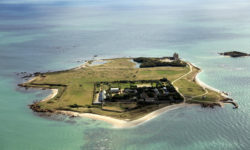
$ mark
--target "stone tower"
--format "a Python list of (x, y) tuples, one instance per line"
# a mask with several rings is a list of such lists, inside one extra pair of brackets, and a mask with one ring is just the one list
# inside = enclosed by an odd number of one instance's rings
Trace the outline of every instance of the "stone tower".
[(179, 60), (179, 56), (178, 53), (174, 53), (173, 56), (173, 57), (175, 61), (178, 60)]

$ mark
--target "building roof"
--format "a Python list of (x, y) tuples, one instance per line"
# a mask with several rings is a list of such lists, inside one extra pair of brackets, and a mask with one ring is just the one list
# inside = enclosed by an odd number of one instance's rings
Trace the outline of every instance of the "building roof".
[(109, 90), (114, 91), (119, 91), (119, 88), (112, 88)]
[(100, 102), (106, 99), (106, 91), (104, 90), (100, 92), (99, 95), (99, 100)]

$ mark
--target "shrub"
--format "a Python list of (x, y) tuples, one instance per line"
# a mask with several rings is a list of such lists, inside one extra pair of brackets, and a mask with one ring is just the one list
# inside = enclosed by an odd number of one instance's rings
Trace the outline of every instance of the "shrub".
[(78, 108), (83, 106), (76, 104), (72, 104), (74, 105), (69, 105), (69, 107), (74, 108)]
[(185, 67), (186, 65), (186, 63), (179, 60), (174, 61), (170, 62), (163, 62), (161, 61), (157, 58), (150, 58), (141, 57), (137, 58), (132, 59), (136, 62), (141, 63), (140, 68), (154, 67), (161, 66), (170, 66), (181, 67)]

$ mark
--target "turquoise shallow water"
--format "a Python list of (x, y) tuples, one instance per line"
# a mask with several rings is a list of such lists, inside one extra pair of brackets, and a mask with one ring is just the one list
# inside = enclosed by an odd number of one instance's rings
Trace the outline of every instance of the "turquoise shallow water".
[[(250, 57), (235, 59), (219, 56), (217, 52), (232, 50), (240, 50), (250, 53), (250, 3), (246, 0), (185, 0), (181, 1), (159, 0), (97, 0), (93, 1), (87, 0), (46, 0), (42, 1), (30, 0), (0, 0), (0, 117), (0, 150), (7, 150), (119, 150), (187, 150), (208, 150), (213, 149), (246, 150), (250, 149), (250, 104), (249, 100), (250, 78)], [(47, 96), (49, 91), (30, 90), (26, 91), (15, 86), (22, 81), (15, 74), (22, 71), (31, 72), (66, 69), (79, 65), (85, 60), (90, 59), (97, 54), (99, 58), (130, 56), (163, 56), (170, 55), (177, 51), (182, 58), (195, 64), (204, 70), (198, 77), (209, 85), (229, 93), (240, 105), (239, 109), (233, 110), (231, 105), (227, 105), (223, 108), (206, 109), (196, 106), (182, 108), (168, 112), (138, 127), (129, 129), (112, 129), (107, 123), (86, 119), (74, 119), (63, 116), (41, 117), (31, 111), (27, 106), (33, 102)]]

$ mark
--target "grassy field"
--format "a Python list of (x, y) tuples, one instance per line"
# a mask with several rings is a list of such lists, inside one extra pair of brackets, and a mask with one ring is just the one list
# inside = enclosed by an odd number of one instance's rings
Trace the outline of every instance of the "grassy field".
[[(104, 115), (122, 119), (135, 119), (145, 115), (153, 111), (166, 106), (170, 104), (151, 105), (123, 112), (125, 105), (120, 103), (121, 109), (116, 108), (112, 111), (107, 111), (100, 106), (96, 105), (92, 105), (94, 85), (95, 82), (125, 80), (157, 80), (164, 77), (172, 81), (188, 73), (190, 70), (189, 66), (185, 67), (165, 67), (143, 68), (135, 68), (135, 64), (126, 58), (120, 58), (118, 59), (113, 59), (107, 60), (107, 63), (96, 66), (88, 66), (81, 68), (58, 72), (46, 73), (43, 75), (38, 76), (31, 82), (25, 83), (22, 85), (27, 87), (48, 88), (56, 88), (60, 90), (57, 96), (50, 100), (36, 103), (35, 105), (39, 107), (39, 110), (47, 111), (64, 110), (70, 110), (84, 113), (85, 112)], [(199, 71), (198, 68), (193, 67), (193, 71), (173, 84), (186, 99), (187, 102), (204, 103), (213, 103), (218, 102), (224, 98), (219, 93), (209, 90), (205, 96), (195, 97), (195, 96), (203, 94), (207, 92), (202, 87), (195, 83), (194, 78)], [(113, 106), (105, 106), (106, 109), (113, 110)], [(132, 103), (131, 105), (126, 107), (135, 107)]]

